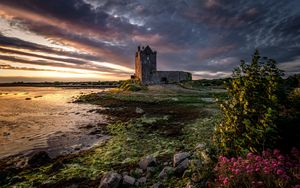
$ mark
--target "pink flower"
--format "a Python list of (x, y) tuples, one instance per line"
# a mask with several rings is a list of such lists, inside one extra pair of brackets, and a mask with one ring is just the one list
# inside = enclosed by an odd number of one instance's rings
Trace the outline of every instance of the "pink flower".
[(261, 185), (262, 187), (263, 183), (262, 181), (258, 181), (257, 183), (260, 187)]
[(284, 171), (280, 169), (279, 168), (276, 172), (277, 175), (281, 175), (284, 174)]
[(238, 163), (236, 161), (235, 163), (234, 161), (233, 166), (236, 167)]
[(283, 155), (279, 155), (277, 158), (277, 159), (282, 161), (283, 160), (285, 159)]
[(300, 185), (295, 185), (295, 187), (293, 188), (300, 188)]
[(299, 150), (297, 148), (293, 147), (291, 151), (291, 154), (295, 157), (299, 157)]
[(270, 150), (268, 149), (262, 152), (263, 157), (270, 157), (271, 153), (270, 155)]
[(250, 170), (251, 168), (250, 164), (249, 166), (248, 164), (246, 167), (246, 170)]
[(225, 185), (228, 185), (229, 181), (227, 177), (223, 180), (223, 184)]
[(254, 155), (252, 154), (254, 153), (249, 152), (247, 155), (248, 160), (249, 159), (252, 159)]
[(263, 159), (259, 156), (256, 156), (255, 159), (257, 161), (259, 161)]
[(234, 173), (237, 174), (239, 174), (240, 170), (238, 169), (236, 169)]
[(273, 153), (276, 157), (277, 156), (280, 154), (280, 151), (277, 149), (274, 149)]
[(269, 174), (270, 173), (270, 169), (268, 167), (264, 167), (264, 169), (263, 169), (265, 174)]
[(221, 159), (221, 161), (225, 163), (226, 162), (228, 162), (228, 160), (224, 155)]

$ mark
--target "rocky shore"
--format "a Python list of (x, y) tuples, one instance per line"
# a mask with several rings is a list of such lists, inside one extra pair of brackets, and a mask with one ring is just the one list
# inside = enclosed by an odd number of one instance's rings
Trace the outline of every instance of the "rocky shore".
[(80, 96), (75, 102), (98, 105), (100, 107), (90, 112), (103, 114), (108, 117), (108, 123), (100, 126), (91, 125), (83, 128), (92, 134), (101, 136), (105, 135), (109, 138), (87, 150), (79, 150), (71, 154), (52, 158), (44, 151), (38, 151), (26, 157), (12, 157), (0, 162), (0, 185), (4, 187), (18, 186), (23, 187), (140, 187), (193, 187), (194, 184), (206, 186), (210, 175), (211, 165), (210, 161), (214, 160), (213, 151), (209, 146), (214, 127), (218, 122), (220, 117), (217, 108), (218, 103), (215, 99), (221, 96), (219, 91), (214, 92), (210, 87), (207, 91), (194, 91), (172, 86), (164, 88), (151, 88), (147, 91), (133, 92), (103, 92)]

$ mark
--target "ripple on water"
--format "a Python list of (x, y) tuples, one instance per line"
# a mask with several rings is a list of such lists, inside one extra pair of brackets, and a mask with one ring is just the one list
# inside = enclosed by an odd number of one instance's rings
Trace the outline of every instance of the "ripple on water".
[[(87, 135), (80, 127), (87, 125), (105, 122), (105, 118), (100, 114), (90, 112), (91, 110), (99, 108), (98, 106), (85, 104), (78, 104), (70, 103), (73, 96), (77, 96), (81, 93), (89, 93), (92, 91), (88, 89), (73, 89), (51, 88), (46, 87), (41, 88), (35, 87), (10, 87), (8, 88), (0, 88), (0, 93), (3, 93), (0, 97), (0, 158), (15, 154), (43, 148), (49, 151), (56, 151), (52, 153), (54, 155), (63, 151), (60, 151), (79, 143), (79, 141), (88, 145), (99, 140), (99, 136), (91, 135)], [(73, 139), (64, 139), (64, 137), (57, 139), (62, 133)], [(98, 92), (102, 90), (93, 89), (94, 92)], [(31, 100), (26, 100), (26, 98), (31, 98)]]

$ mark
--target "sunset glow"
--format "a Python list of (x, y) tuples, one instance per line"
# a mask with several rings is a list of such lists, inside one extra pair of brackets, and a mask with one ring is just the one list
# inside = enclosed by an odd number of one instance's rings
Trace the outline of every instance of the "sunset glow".
[(262, 1), (258, 4), (247, 2), (239, 1), (232, 4), (219, 1), (176, 1), (162, 5), (158, 2), (142, 1), (128, 3), (124, 6), (116, 2), (84, 0), (73, 0), (59, 3), (55, 1), (26, 1), (2, 0), (0, 4), (0, 82), (29, 81), (33, 79), (37, 81), (44, 81), (46, 77), (58, 81), (62, 79), (71, 81), (96, 80), (113, 80), (128, 79), (134, 71), (134, 53), (138, 45), (150, 45), (158, 51), (158, 69), (171, 70), (182, 70), (192, 72), (195, 78), (216, 78), (229, 76), (233, 67), (237, 66), (240, 59), (246, 57), (258, 48), (266, 55), (272, 54), (273, 58), (279, 62), (279, 66), (285, 70), (287, 75), (300, 72), (299, 64), (300, 64), (299, 28), (296, 21), (299, 16), (299, 1), (293, 1), (288, 3)]

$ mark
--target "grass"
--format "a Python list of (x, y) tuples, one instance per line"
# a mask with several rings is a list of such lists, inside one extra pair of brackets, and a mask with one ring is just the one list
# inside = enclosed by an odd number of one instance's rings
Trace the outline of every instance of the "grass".
[[(105, 94), (92, 94), (79, 97), (78, 102), (92, 103), (111, 108), (122, 106), (122, 110), (127, 110), (138, 104), (145, 110), (145, 113), (125, 121), (113, 122), (106, 127), (108, 133), (112, 136), (110, 140), (88, 151), (82, 152), (78, 154), (57, 159), (56, 163), (49, 164), (36, 169), (29, 169), (22, 172), (18, 175), (22, 181), (5, 186), (9, 187), (13, 185), (20, 187), (25, 187), (38, 186), (42, 184), (54, 185), (64, 185), (69, 179), (72, 183), (76, 180), (86, 185), (95, 182), (99, 184), (100, 179), (103, 173), (112, 170), (119, 172), (130, 172), (134, 176), (134, 169), (138, 168), (137, 163), (143, 156), (152, 155), (158, 158), (159, 164), (154, 173), (153, 178), (149, 179), (146, 186), (149, 186), (158, 181), (157, 176), (160, 171), (164, 162), (170, 162), (174, 153), (178, 151), (189, 151), (194, 149), (197, 144), (202, 143), (209, 143), (215, 127), (219, 122), (220, 118), (220, 114), (217, 109), (217, 104), (214, 102), (207, 102), (201, 99), (199, 95), (184, 94), (184, 93), (160, 96), (128, 93), (122, 93), (116, 94), (107, 93)], [(183, 187), (187, 182), (189, 178), (174, 178), (162, 182), (169, 187)], [(58, 163), (63, 163), (62, 167), (57, 169), (54, 167)], [(207, 109), (214, 109), (214, 111), (207, 111)], [(209, 94), (210, 98), (214, 94)]]

